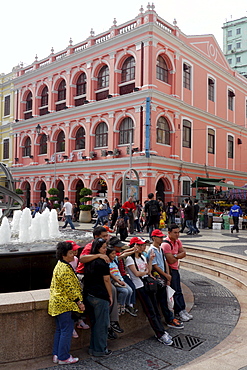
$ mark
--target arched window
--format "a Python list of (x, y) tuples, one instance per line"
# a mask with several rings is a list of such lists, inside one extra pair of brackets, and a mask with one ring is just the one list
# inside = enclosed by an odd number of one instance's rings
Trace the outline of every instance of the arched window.
[(75, 149), (77, 150), (81, 149), (85, 149), (85, 131), (83, 127), (80, 127), (77, 131), (76, 136), (76, 140)]
[(163, 57), (159, 56), (158, 56), (157, 60), (156, 69), (156, 75), (157, 79), (158, 79), (164, 82), (168, 83), (168, 68), (166, 62)]
[(59, 131), (61, 132), (59, 133), (57, 139), (56, 152), (61, 152), (65, 151), (65, 135), (63, 131)]
[(49, 105), (48, 104), (48, 88), (49, 87), (45, 86), (42, 91), (41, 94), (41, 107)]
[(122, 71), (121, 82), (125, 82), (130, 81), (135, 79), (135, 61), (134, 57), (130, 56), (132, 57), (128, 57), (123, 64)]
[(76, 87), (76, 96), (78, 96), (86, 94), (86, 74), (84, 73), (82, 73), (77, 80)]
[(66, 100), (66, 84), (65, 80), (62, 80), (59, 85), (58, 88), (58, 101)]
[(31, 141), (30, 137), (27, 137), (25, 140), (23, 150), (23, 157), (30, 156), (31, 154)]
[(157, 143), (161, 143), (163, 144), (170, 145), (170, 129), (169, 124), (165, 118), (164, 117), (160, 117), (158, 120), (157, 125)]
[(32, 94), (33, 93), (29, 92), (26, 99), (26, 111), (31, 111), (32, 109)]
[(100, 89), (105, 88), (109, 86), (109, 70), (108, 66), (104, 65), (100, 70), (98, 76), (98, 89)]
[(39, 154), (47, 154), (47, 136), (46, 134), (42, 134), (39, 145)]
[(129, 144), (130, 142), (130, 136), (132, 136), (132, 143), (134, 140), (134, 132), (133, 127), (134, 127), (132, 118), (127, 117), (121, 122), (119, 130), (119, 144)]
[(99, 123), (96, 129), (95, 134), (95, 147), (103, 147), (108, 146), (108, 128), (105, 122), (100, 122), (102, 123)]

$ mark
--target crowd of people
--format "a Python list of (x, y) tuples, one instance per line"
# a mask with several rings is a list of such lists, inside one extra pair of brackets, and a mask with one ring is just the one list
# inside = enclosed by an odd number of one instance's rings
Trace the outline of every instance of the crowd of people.
[[(137, 296), (158, 341), (163, 344), (170, 346), (173, 342), (172, 337), (167, 331), (161, 319), (161, 312), (168, 328), (183, 329), (183, 323), (192, 319), (192, 315), (187, 312), (180, 284), (178, 261), (186, 256), (179, 237), (180, 227), (174, 223), (170, 223), (168, 230), (168, 237), (164, 235), (160, 229), (152, 227), (150, 243), (137, 236), (131, 237), (127, 245), (116, 236), (110, 236), (104, 226), (96, 226), (93, 231), (93, 240), (80, 251), (80, 246), (73, 241), (59, 242), (57, 246), (57, 255), (58, 261), (53, 273), (50, 291), (50, 296), (48, 313), (56, 318), (56, 327), (53, 350), (53, 362), (60, 364), (75, 364), (79, 359), (70, 355), (71, 338), (76, 336), (75, 328), (91, 329), (91, 336), (88, 354), (98, 357), (108, 356), (112, 353), (107, 344), (108, 339), (117, 339), (117, 333), (123, 333), (118, 317), (128, 314), (135, 318), (138, 314), (136, 303)], [(168, 306), (167, 287), (174, 288), (174, 311)], [(125, 207), (127, 212), (132, 209), (131, 200)], [(85, 317), (90, 320), (87, 325), (84, 321)], [(120, 216), (116, 216), (114, 228)], [(76, 257), (79, 250), (81, 255)], [(150, 201), (154, 200), (151, 196)]]

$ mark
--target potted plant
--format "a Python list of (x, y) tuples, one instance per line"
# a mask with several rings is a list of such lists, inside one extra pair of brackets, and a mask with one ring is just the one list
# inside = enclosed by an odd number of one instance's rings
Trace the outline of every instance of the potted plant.
[(60, 208), (60, 205), (58, 204), (59, 198), (58, 199), (59, 190), (56, 188), (51, 188), (48, 190), (48, 194), (50, 195), (52, 195), (48, 198), (51, 203), (53, 209), (54, 208)]
[(84, 187), (84, 188), (81, 189), (79, 195), (81, 196), (80, 201), (82, 203), (79, 208), (80, 208), (79, 222), (83, 222), (87, 223), (91, 222), (91, 211), (93, 207), (91, 204), (84, 204), (92, 201), (92, 196), (91, 198), (92, 192), (92, 190)]

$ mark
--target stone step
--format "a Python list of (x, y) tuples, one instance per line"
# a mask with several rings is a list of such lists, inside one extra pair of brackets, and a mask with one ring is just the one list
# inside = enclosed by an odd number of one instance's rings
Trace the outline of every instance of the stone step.
[(183, 262), (188, 260), (191, 261), (195, 261), (199, 263), (202, 262), (202, 263), (210, 266), (214, 266), (218, 268), (222, 269), (225, 271), (230, 271), (240, 275), (244, 277), (245, 278), (247, 278), (247, 262), (245, 265), (240, 263), (238, 263), (238, 261), (237, 256), (235, 259), (231, 260), (226, 260), (223, 258), (225, 257), (218, 254), (214, 254), (208, 255), (198, 253), (198, 251), (188, 252), (186, 249), (186, 258)]
[(199, 272), (205, 272), (210, 274), (211, 275), (227, 280), (231, 282), (237, 286), (243, 288), (241, 289), (246, 289), (247, 287), (247, 277), (245, 277), (239, 273), (226, 269), (224, 264), (222, 268), (213, 265), (209, 265), (205, 259), (202, 263), (203, 258), (201, 257), (200, 261), (198, 261), (188, 258), (181, 260), (180, 265), (182, 267), (188, 268), (194, 271), (195, 270)]
[(247, 256), (243, 256), (228, 252), (227, 252), (220, 250), (215, 250), (207, 248), (198, 247), (194, 246), (186, 246), (186, 253), (195, 253), (201, 255), (208, 256), (213, 258), (216, 257), (220, 257), (221, 260), (229, 261), (235, 263), (247, 266)]

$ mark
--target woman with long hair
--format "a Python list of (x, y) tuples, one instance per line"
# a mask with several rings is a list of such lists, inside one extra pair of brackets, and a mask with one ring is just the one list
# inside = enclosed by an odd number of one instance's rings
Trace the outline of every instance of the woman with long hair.
[(71, 314), (74, 312), (82, 313), (85, 308), (82, 299), (82, 294), (79, 281), (70, 263), (74, 260), (74, 253), (72, 244), (69, 242), (59, 242), (57, 245), (57, 251), (56, 251), (58, 262), (54, 269), (50, 289), (50, 296), (48, 309), (48, 313), (56, 318), (56, 328), (53, 349), (53, 362), (60, 364), (72, 364), (78, 362), (80, 358), (73, 358), (69, 353), (71, 344), (71, 340), (74, 327), (74, 321)]
[[(87, 305), (91, 322), (91, 337), (89, 350), (89, 354), (97, 357), (110, 355), (113, 352), (107, 349), (107, 342), (109, 322), (109, 308), (112, 303), (112, 289), (111, 285), (109, 264), (100, 258), (98, 258), (85, 264), (84, 277), (84, 293), (86, 305)], [(106, 254), (107, 244), (105, 239), (97, 238), (92, 243), (91, 254)]]
[[(130, 241), (130, 247), (135, 247), (135, 252), (133, 255), (126, 257), (126, 268), (136, 288), (136, 292), (142, 305), (144, 311), (148, 319), (150, 324), (154, 331), (158, 341), (166, 345), (172, 345), (173, 342), (171, 336), (166, 332), (162, 323), (155, 295), (155, 293), (151, 292), (147, 292), (144, 287), (144, 283), (143, 279), (149, 275), (151, 271), (146, 259), (142, 253), (142, 247), (145, 241), (137, 237), (133, 237)], [(154, 256), (154, 255), (150, 255), (150, 265)]]

